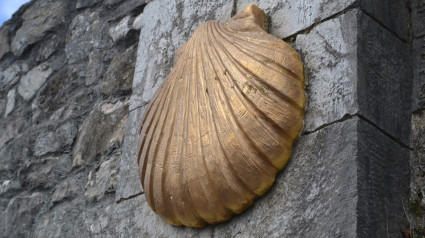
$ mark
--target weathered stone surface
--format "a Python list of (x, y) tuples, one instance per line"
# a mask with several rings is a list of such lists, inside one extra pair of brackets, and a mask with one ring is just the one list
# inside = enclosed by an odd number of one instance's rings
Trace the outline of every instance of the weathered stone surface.
[(357, 100), (357, 60), (356, 55), (358, 10), (353, 10), (331, 20), (326, 21), (314, 28), (307, 34), (301, 34), (297, 36), (295, 48), (296, 47), (303, 56), (305, 69), (308, 71), (308, 85), (306, 89), (308, 96), (308, 104), (307, 113), (305, 116), (305, 131), (312, 131), (325, 124), (328, 124), (342, 118), (347, 114), (354, 114), (358, 111)]
[(412, 21), (413, 33), (414, 37), (421, 37), (425, 36), (425, 26), (423, 23), (425, 20), (425, 4), (423, 1), (419, 0), (413, 0), (411, 1), (412, 15)]
[(47, 60), (51, 55), (57, 51), (59, 45), (60, 37), (56, 35), (51, 38), (51, 39), (41, 46), (37, 53), (37, 57), (36, 60), (39, 61)]
[(66, 180), (57, 186), (52, 196), (52, 201), (53, 203), (62, 201), (63, 200), (66, 198), (70, 198), (74, 196), (78, 193), (79, 188), (77, 180), (73, 178)]
[(361, 13), (359, 22), (358, 55), (358, 96), (357, 94), (360, 114), (381, 128), (406, 145), (410, 145), (410, 133), (411, 107), (412, 73), (411, 52), (409, 46), (380, 25), (371, 18)]
[(7, 94), (7, 102), (5, 110), (5, 117), (10, 113), (13, 111), (15, 105), (16, 89), (11, 89)]
[(266, 14), (271, 17), (271, 25), (269, 29), (271, 33), (281, 38), (285, 38), (309, 27), (314, 24), (342, 11), (354, 4), (359, 3), (364, 11), (369, 13), (401, 37), (407, 40), (408, 28), (408, 9), (405, 1), (391, 0), (384, 1), (386, 7), (382, 7), (382, 3), (378, 5), (376, 1), (370, 0), (329, 1), (323, 0), (303, 2), (305, 1), (293, 1), (287, 0), (283, 1), (259, 0), (254, 1), (244, 0), (237, 0), (237, 10), (239, 11), (251, 4), (255, 4), (264, 10)]
[(10, 51), (10, 47), (8, 39), (7, 28), (6, 26), (0, 28), (0, 59), (7, 53)]
[(24, 196), (16, 197), (10, 200), (9, 204), (6, 210), (1, 213), (0, 217), (3, 217), (0, 220), (0, 231), (3, 237), (9, 237), (29, 237), (31, 233), (31, 229), (34, 221), (35, 215), (43, 204), (43, 197), (41, 193), (34, 193), (29, 196)]
[(78, 219), (81, 213), (82, 208), (73, 204), (69, 204), (68, 206), (55, 206), (55, 210), (41, 214), (36, 221), (34, 228), (34, 236), (39, 238), (43, 238), (47, 237), (52, 238), (75, 237), (89, 237), (88, 233), (83, 229), (81, 229), (83, 226), (82, 220)]
[(405, 214), (405, 209), (408, 205), (410, 186), (409, 149), (402, 147), (389, 137), (380, 132), (370, 124), (363, 121), (360, 122), (358, 130), (359, 135), (358, 138), (358, 199), (357, 208), (358, 216), (357, 225), (358, 229), (357, 233), (358, 237), (399, 237), (400, 231), (409, 226), (408, 218)]
[(2, 132), (0, 136), (0, 148), (14, 137), (16, 132), (15, 127), (12, 125), (2, 125)]
[(410, 100), (411, 80), (405, 80), (412, 77), (409, 56), (409, 49), (406, 44), (361, 12), (357, 10), (352, 10), (331, 20), (323, 22), (306, 34), (301, 34), (297, 36), (295, 47), (299, 50), (304, 57), (305, 67), (308, 71), (308, 85), (306, 89), (309, 99), (307, 113), (305, 119), (305, 131), (313, 131), (322, 126), (341, 119), (345, 116), (352, 115), (359, 113), (407, 145), (409, 141), (409, 124), (405, 122), (410, 120), (409, 114)]
[(104, 68), (104, 64), (102, 64), (104, 54), (102, 50), (95, 50), (89, 54), (89, 61), (87, 65), (86, 74), (85, 85), (87, 86), (92, 84), (99, 80), (100, 77), (103, 72)]
[(63, 155), (61, 156), (47, 157), (47, 158), (35, 160), (35, 161), (29, 160), (25, 160), (19, 165), (18, 174), (17, 172), (20, 183), (25, 187), (28, 188), (35, 188), (40, 186), (43, 188), (53, 188), (60, 179), (67, 175), (71, 168), (71, 163), (72, 161), (70, 155)]
[(107, 0), (103, 3), (110, 6), (111, 5), (113, 5), (123, 1), (124, 0)]
[(149, 207), (143, 205), (147, 203), (143, 195), (124, 201), (118, 204), (111, 204), (106, 206), (100, 207), (99, 206), (82, 212), (80, 218), (84, 223), (82, 230), (88, 233), (90, 237), (130, 237), (156, 237), (160, 238), (164, 237), (211, 237), (212, 233), (212, 228), (196, 229), (176, 227), (170, 225), (161, 220)]
[(116, 185), (117, 185), (119, 166), (119, 156), (114, 156), (108, 160), (104, 161), (96, 172), (91, 171), (88, 176), (88, 181), (86, 187), (85, 197), (89, 200), (95, 200), (99, 201), (107, 193), (115, 192)]
[(134, 70), (136, 59), (136, 48), (132, 47), (128, 49), (123, 53), (117, 54), (113, 57), (107, 70), (103, 78), (101, 85), (101, 89), (102, 93), (108, 95), (114, 92), (127, 90), (131, 90), (134, 74)]
[(68, 121), (62, 125), (54, 131), (50, 131), (42, 133), (38, 136), (35, 142), (34, 151), (34, 156), (40, 156), (50, 152), (54, 152), (60, 149), (65, 149), (65, 147), (69, 147), (73, 142), (74, 138), (77, 133), (77, 124), (73, 121)]
[(0, 98), (0, 117), (4, 116), (5, 118), (5, 113), (6, 109), (7, 99), (3, 98)]
[(417, 112), (413, 113), (412, 118), (412, 137), (413, 151), (411, 155), (412, 173), (412, 194), (414, 198), (421, 198), (421, 204), (425, 207), (425, 198), (418, 195), (421, 194), (425, 194), (425, 179), (424, 175), (425, 171), (425, 136), (425, 109)]
[(142, 16), (142, 23), (137, 55), (142, 55), (145, 57), (138, 57), (136, 64), (132, 95), (130, 103), (130, 110), (144, 105), (148, 103), (169, 72), (171, 67), (175, 51), (181, 45), (186, 42), (193, 32), (199, 25), (207, 20), (217, 20), (221, 22), (227, 21), (231, 16), (233, 4), (231, 1), (215, 1), (213, 5), (197, 1), (192, 2), (180, 0), (174, 1), (159, 0), (150, 2), (144, 9)]
[(69, 119), (75, 119), (91, 110), (93, 106), (93, 99), (94, 95), (90, 89), (84, 88), (84, 79), (79, 77), (77, 73), (70, 68), (66, 67), (53, 76), (40, 91), (39, 95), (32, 104), (33, 117), (33, 121), (37, 123), (48, 120), (60, 123)]
[(76, 4), (76, 9), (84, 8), (86, 7), (90, 7), (102, 1), (100, 0), (78, 0)]
[[(410, 8), (410, 1), (388, 0), (383, 1), (379, 3), (375, 0), (359, 0), (362, 10), (366, 12), (382, 24), (400, 37), (407, 40), (408, 36), (408, 21), (409, 16), (408, 7)], [(382, 6), (385, 5), (385, 7)]]
[(89, 114), (79, 129), (77, 139), (73, 151), (73, 166), (78, 166), (89, 163), (96, 157), (107, 151), (107, 150), (115, 145), (121, 145), (123, 140), (125, 129), (125, 124), (128, 116), (128, 101), (125, 102), (119, 101), (114, 104), (103, 104)]
[(22, 71), (21, 66), (20, 64), (16, 63), (17, 64), (13, 64), (6, 69), (3, 73), (2, 85), (7, 86), (13, 85), (19, 81), (21, 74)]
[[(77, 1), (73, 2), (61, 0), (34, 0), (20, 9), (1, 30), (9, 35), (4, 38), (0, 37), (0, 51), (9, 46), (3, 43), (3, 39), (13, 43), (13, 52), (1, 52), (0, 63), (0, 144), (0, 237), (91, 237), (84, 229), (84, 221), (80, 218), (81, 212), (89, 210), (95, 207), (102, 212), (102, 207), (117, 205), (114, 201), (121, 151), (128, 109), (128, 100), (131, 92), (132, 72), (135, 59), (124, 59), (128, 48), (135, 49), (138, 37), (133, 29), (125, 35), (124, 40), (113, 42), (108, 35), (109, 29), (127, 15), (133, 18), (141, 13), (145, 1), (135, 0), (120, 1), (112, 6), (104, 5), (99, 0)], [(82, 157), (92, 162), (78, 168), (72, 168), (74, 148), (80, 146), (76, 139), (79, 126), (82, 126), (93, 109), (97, 110), (96, 119), (92, 118), (99, 133), (88, 134), (83, 146), (89, 149), (95, 148), (94, 156)], [(41, 205), (31, 202), (28, 197), (32, 191), (42, 191)], [(106, 95), (102, 93), (102, 81), (109, 64), (110, 69), (105, 88), (111, 87)], [(49, 75), (35, 75), (36, 66), (48, 66)], [(91, 170), (93, 175), (87, 188), (89, 199), (85, 197), (87, 177)], [(126, 224), (128, 220), (121, 222), (114, 218), (115, 214), (111, 217), (114, 223)], [(126, 60), (133, 65), (123, 70)], [(111, 64), (112, 57), (118, 53), (115, 61)], [(108, 236), (117, 237), (113, 232)], [(38, 67), (39, 73), (45, 71)], [(44, 23), (38, 23), (44, 17)], [(29, 27), (35, 31), (29, 33)], [(121, 73), (120, 78), (114, 75)], [(60, 5), (64, 7), (56, 9)], [(29, 16), (33, 19), (24, 18)]]
[(413, 81), (413, 106), (412, 110), (416, 110), (425, 108), (425, 37), (421, 37), (413, 40), (413, 49), (412, 53), (413, 67), (414, 80)]
[(118, 22), (115, 26), (111, 27), (109, 31), (109, 35), (112, 39), (115, 42), (125, 37), (126, 35), (131, 29), (132, 24), (134, 20), (135, 19), (130, 16), (126, 16)]
[[(29, 136), (28, 132), (18, 136), (14, 135), (13, 141), (4, 146), (0, 141), (0, 174), (12, 176), (16, 174), (17, 160), (28, 157), (30, 152), (29, 143)], [(2, 128), (1, 132), (2, 131), (0, 139), (3, 139), (4, 131)], [(10, 141), (13, 138), (9, 138)], [(10, 127), (5, 127), (8, 128)]]
[(116, 21), (128, 15), (135, 16), (143, 12), (143, 9), (147, 2), (150, 2), (150, 0), (107, 0), (103, 3), (109, 8), (114, 9), (113, 13), (110, 15), (108, 20), (112, 21)]
[(42, 185), (51, 186), (55, 177), (53, 169), (58, 162), (59, 158), (55, 157), (45, 159), (30, 164), (27, 160), (25, 164), (23, 164), (18, 173), (18, 176), (23, 184), (26, 186), (36, 187)]
[(142, 28), (143, 22), (142, 23), (143, 18), (142, 15), (144, 14), (142, 13), (138, 15), (134, 20), (132, 26), (132, 28), (136, 30), (140, 30)]
[(44, 84), (47, 79), (52, 73), (52, 69), (45, 65), (40, 65), (32, 69), (25, 75), (21, 78), (20, 83), (18, 87), (18, 92), (25, 100), (29, 100), (33, 97), (40, 87)]
[(22, 17), (23, 19), (23, 24), (16, 33), (11, 43), (11, 50), (15, 56), (19, 56), (23, 53), (28, 46), (40, 40), (51, 30), (63, 22), (66, 8), (66, 6), (63, 1), (35, 1), (25, 12)]
[(335, 1), (318, 0), (316, 1), (298, 1), (284, 0), (286, 1), (258, 0), (253, 1), (245, 0), (237, 0), (237, 11), (239, 11), (251, 4), (255, 4), (264, 10), (267, 15), (271, 17), (271, 24), (269, 28), (270, 33), (280, 38), (284, 38), (292, 35), (300, 31), (309, 27), (315, 23), (319, 22), (324, 19), (344, 10), (354, 3), (357, 0)]
[(5, 180), (1, 182), (0, 183), (0, 195), (2, 195), (11, 191), (12, 190), (16, 190), (21, 188), (21, 185), (19, 181), (17, 180)]
[(91, 52), (95, 49), (101, 49), (105, 48), (108, 44), (110, 40), (107, 34), (107, 23), (102, 20), (97, 12), (92, 12), (86, 11), (76, 16), (72, 21), (69, 30), (66, 43), (65, 50), (69, 65), (75, 63), (81, 60), (85, 60), (88, 58), (89, 52)]
[(144, 114), (146, 110), (147, 106), (138, 108), (130, 112), (127, 122), (125, 136), (124, 141), (122, 147), (122, 154), (120, 162), (120, 169), (118, 179), (118, 183), (115, 200), (118, 201), (133, 196), (142, 192), (143, 191), (138, 171), (137, 156), (137, 150), (139, 135), (139, 130), (141, 121)]
[(17, 115), (13, 118), (16, 120), (10, 119), (7, 122), (9, 123), (4, 123), (0, 125), (0, 132), (1, 130), (0, 137), (0, 148), (1, 148), (9, 141), (14, 138), (18, 135), (20, 130), (24, 127), (26, 123), (25, 118), (22, 118), (22, 115)]

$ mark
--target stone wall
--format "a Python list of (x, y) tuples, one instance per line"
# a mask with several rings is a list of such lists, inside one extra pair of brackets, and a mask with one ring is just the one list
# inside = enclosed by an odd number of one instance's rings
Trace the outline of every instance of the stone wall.
[[(22, 7), (0, 30), (0, 236), (9, 237), (382, 237), (401, 237), (401, 231), (412, 225), (408, 202), (410, 189), (423, 192), (425, 181), (421, 168), (425, 154), (423, 135), (425, 131), (423, 93), (420, 89), (425, 83), (422, 72), (424, 60), (423, 26), (425, 6), (421, 1), (380, 0), (252, 1), (241, 0), (225, 1), (154, 0), (149, 2), (134, 0), (35, 0)], [(207, 20), (225, 21), (251, 3), (258, 4), (271, 18), (269, 32), (290, 43), (302, 56), (308, 78), (307, 92), (309, 99), (304, 128), (288, 166), (278, 176), (272, 189), (246, 212), (226, 223), (199, 229), (172, 227), (154, 214), (147, 204), (137, 175), (136, 148), (139, 126), (148, 103), (171, 69), (176, 49), (188, 40), (198, 25)], [(409, 157), (411, 153), (412, 177), (410, 182)], [(413, 140), (411, 140), (411, 118), (413, 122)], [(412, 85), (415, 98), (411, 98)]]
[(115, 204), (115, 195), (117, 188), (120, 159), (128, 114), (140, 27), (134, 20), (142, 12), (145, 5), (144, 1), (96, 0), (87, 1), (37, 0), (24, 5), (0, 29), (0, 237), (88, 237), (105, 231), (101, 225), (91, 221), (99, 209), (105, 212), (107, 207)]

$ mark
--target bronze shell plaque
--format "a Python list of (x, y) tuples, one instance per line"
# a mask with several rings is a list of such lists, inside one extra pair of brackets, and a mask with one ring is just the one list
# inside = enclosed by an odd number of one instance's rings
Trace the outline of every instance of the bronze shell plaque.
[(275, 180), (276, 173), (284, 167), (290, 157), (292, 147), (302, 128), (305, 102), (303, 68), (300, 57), (287, 43), (267, 33), (264, 28), (264, 12), (252, 4), (224, 24), (209, 21), (199, 26), (189, 41), (177, 51), (174, 67), (151, 101), (141, 125), (138, 152), (139, 171), (147, 202), (154, 211), (169, 223), (178, 226), (200, 227), (229, 220), (235, 214), (240, 214), (269, 189)]

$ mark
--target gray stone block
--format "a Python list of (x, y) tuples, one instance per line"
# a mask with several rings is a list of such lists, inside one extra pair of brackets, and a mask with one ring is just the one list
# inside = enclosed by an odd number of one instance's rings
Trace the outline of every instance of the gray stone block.
[(270, 16), (271, 24), (269, 28), (270, 33), (280, 38), (286, 38), (315, 24), (327, 18), (344, 10), (353, 4), (357, 0), (347, 0), (341, 1), (335, 0), (297, 1), (286, 0), (282, 1), (265, 0), (237, 0), (237, 11), (240, 11), (250, 4), (254, 4), (263, 9), (268, 16)]
[(0, 139), (0, 173), (6, 175), (8, 175), (3, 178), (12, 177), (16, 173), (15, 169), (16, 169), (17, 158), (27, 158), (30, 154), (30, 136), (31, 134), (27, 132), (20, 135), (14, 135), (13, 141), (5, 145), (2, 144)]
[(86, 11), (74, 17), (70, 25), (69, 29), (66, 43), (65, 48), (66, 57), (69, 64), (75, 63), (82, 60), (87, 60), (89, 53), (96, 49), (104, 49), (108, 45), (110, 45), (110, 39), (107, 33), (109, 28), (108, 23), (102, 20), (100, 15), (96, 12), (92, 12)]
[(112, 39), (115, 42), (125, 37), (127, 33), (131, 30), (131, 27), (133, 23), (134, 20), (135, 19), (130, 16), (127, 16), (122, 19), (115, 25), (111, 27), (109, 31), (109, 35)]
[(46, 154), (50, 152), (55, 152), (65, 148), (71, 146), (77, 133), (78, 128), (77, 127), (77, 123), (73, 121), (68, 121), (59, 127), (55, 130), (44, 132), (39, 134), (36, 139), (34, 147), (34, 156), (40, 156)]
[(308, 73), (308, 85), (306, 89), (309, 98), (307, 112), (305, 119), (305, 131), (313, 131), (322, 126), (341, 119), (345, 116), (359, 114), (366, 118), (390, 134), (395, 138), (405, 144), (409, 145), (410, 125), (406, 122), (410, 121), (411, 86), (412, 76), (409, 46), (369, 17), (358, 10), (352, 10), (336, 18), (326, 21), (313, 28), (309, 33), (297, 35), (295, 46), (303, 57), (305, 68)]
[(54, 191), (51, 199), (52, 203), (59, 202), (67, 198), (71, 198), (78, 194), (79, 187), (78, 182), (76, 179), (72, 178), (64, 181), (57, 186)]
[(42, 194), (37, 192), (32, 194), (29, 196), (23, 196), (15, 197), (10, 200), (6, 210), (0, 213), (0, 217), (3, 217), (0, 220), (0, 231), (3, 237), (30, 237), (32, 226), (36, 215), (43, 203), (43, 198)]
[(410, 144), (411, 97), (412, 79), (412, 74), (411, 51), (408, 45), (384, 28), (371, 18), (363, 14), (360, 14), (358, 27), (359, 31), (357, 48), (358, 50), (358, 76), (357, 95), (358, 101), (359, 113), (398, 140), (406, 145)]
[(59, 159), (58, 157), (52, 157), (44, 159), (35, 161), (36, 162), (25, 161), (21, 164), (20, 164), (18, 172), (18, 177), (21, 182), (24, 186), (36, 187), (40, 186), (47, 187), (51, 187), (57, 178), (55, 175), (55, 168), (58, 163)]
[(21, 77), (20, 83), (18, 87), (18, 93), (21, 95), (23, 99), (28, 101), (29, 100), (33, 98), (33, 97), (44, 83), (45, 83), (48, 77), (52, 74), (53, 70), (46, 65), (40, 65), (32, 69), (25, 75)]
[(307, 74), (306, 80), (308, 84), (306, 90), (308, 97), (308, 103), (307, 112), (305, 116), (305, 131), (313, 131), (324, 125), (340, 119), (347, 115), (351, 115), (356, 114), (358, 110), (357, 97), (357, 42), (357, 23), (359, 14), (359, 10), (352, 10), (338, 17), (322, 23), (312, 29), (309, 33), (297, 35), (295, 46), (302, 56)]
[(120, 169), (118, 178), (118, 182), (115, 201), (120, 201), (122, 200), (143, 192), (138, 171), (137, 156), (137, 150), (139, 135), (139, 130), (142, 118), (146, 110), (147, 106), (133, 110), (129, 113), (129, 117), (127, 121), (126, 130), (125, 136), (122, 148), (122, 154), (120, 162)]
[(136, 59), (136, 47), (131, 47), (124, 52), (114, 55), (108, 67), (102, 80), (100, 89), (103, 94), (108, 95), (118, 92), (123, 91), (130, 91), (132, 86), (132, 82), (134, 75), (134, 71)]
[(0, 30), (0, 59), (7, 53), (10, 51), (9, 39), (8, 38), (7, 27), (1, 27)]
[(9, 193), (14, 190), (18, 190), (21, 189), (21, 185), (19, 181), (17, 180), (2, 180), (4, 181), (0, 182), (0, 196), (9, 192)]
[(76, 141), (73, 147), (73, 167), (84, 165), (89, 165), (97, 156), (101, 156), (110, 149), (122, 145), (125, 129), (126, 121), (128, 117), (128, 101), (119, 101), (113, 104), (111, 103), (103, 103), (93, 110), (87, 117), (79, 129)]
[(24, 21), (22, 25), (16, 33), (11, 43), (11, 50), (15, 56), (20, 56), (26, 50), (28, 46), (35, 43), (43, 38), (47, 33), (60, 24), (64, 21), (66, 5), (63, 1), (37, 1), (28, 8), (25, 12), (22, 17)]
[(111, 158), (101, 163), (97, 171), (91, 171), (88, 176), (88, 181), (86, 187), (85, 196), (87, 200), (93, 200), (98, 201), (103, 198), (106, 193), (114, 192), (117, 185), (117, 181), (119, 166), (119, 156), (112, 156)]
[(18, 82), (21, 76), (23, 70), (21, 65), (17, 63), (16, 63), (14, 64), (13, 64), (7, 68), (2, 72), (3, 77), (1, 81), (2, 86), (5, 88), (6, 88), (15, 84)]
[(7, 102), (5, 110), (5, 117), (13, 111), (15, 104), (16, 92), (16, 88), (12, 89), (7, 93)]

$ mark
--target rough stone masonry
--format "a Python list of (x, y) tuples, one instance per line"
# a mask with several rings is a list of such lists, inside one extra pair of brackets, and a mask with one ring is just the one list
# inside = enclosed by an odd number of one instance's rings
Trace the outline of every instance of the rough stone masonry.
[[(0, 30), (0, 237), (400, 237), (407, 228), (415, 226), (409, 207), (409, 200), (419, 200), (424, 206), (425, 176), (422, 168), (425, 163), (425, 89), (425, 52), (424, 41), (425, 3), (420, 0), (378, 0), (254, 1), (124, 0), (34, 0), (22, 6)], [(304, 129), (295, 147), (290, 163), (278, 176), (272, 189), (246, 212), (226, 223), (199, 229), (174, 227), (161, 220), (147, 205), (138, 177), (136, 155), (138, 128), (148, 103), (170, 70), (176, 49), (186, 42), (198, 25), (207, 20), (225, 21), (252, 2), (262, 8), (270, 17), (270, 32), (288, 42), (302, 55), (308, 80), (306, 91), (309, 96)]]

